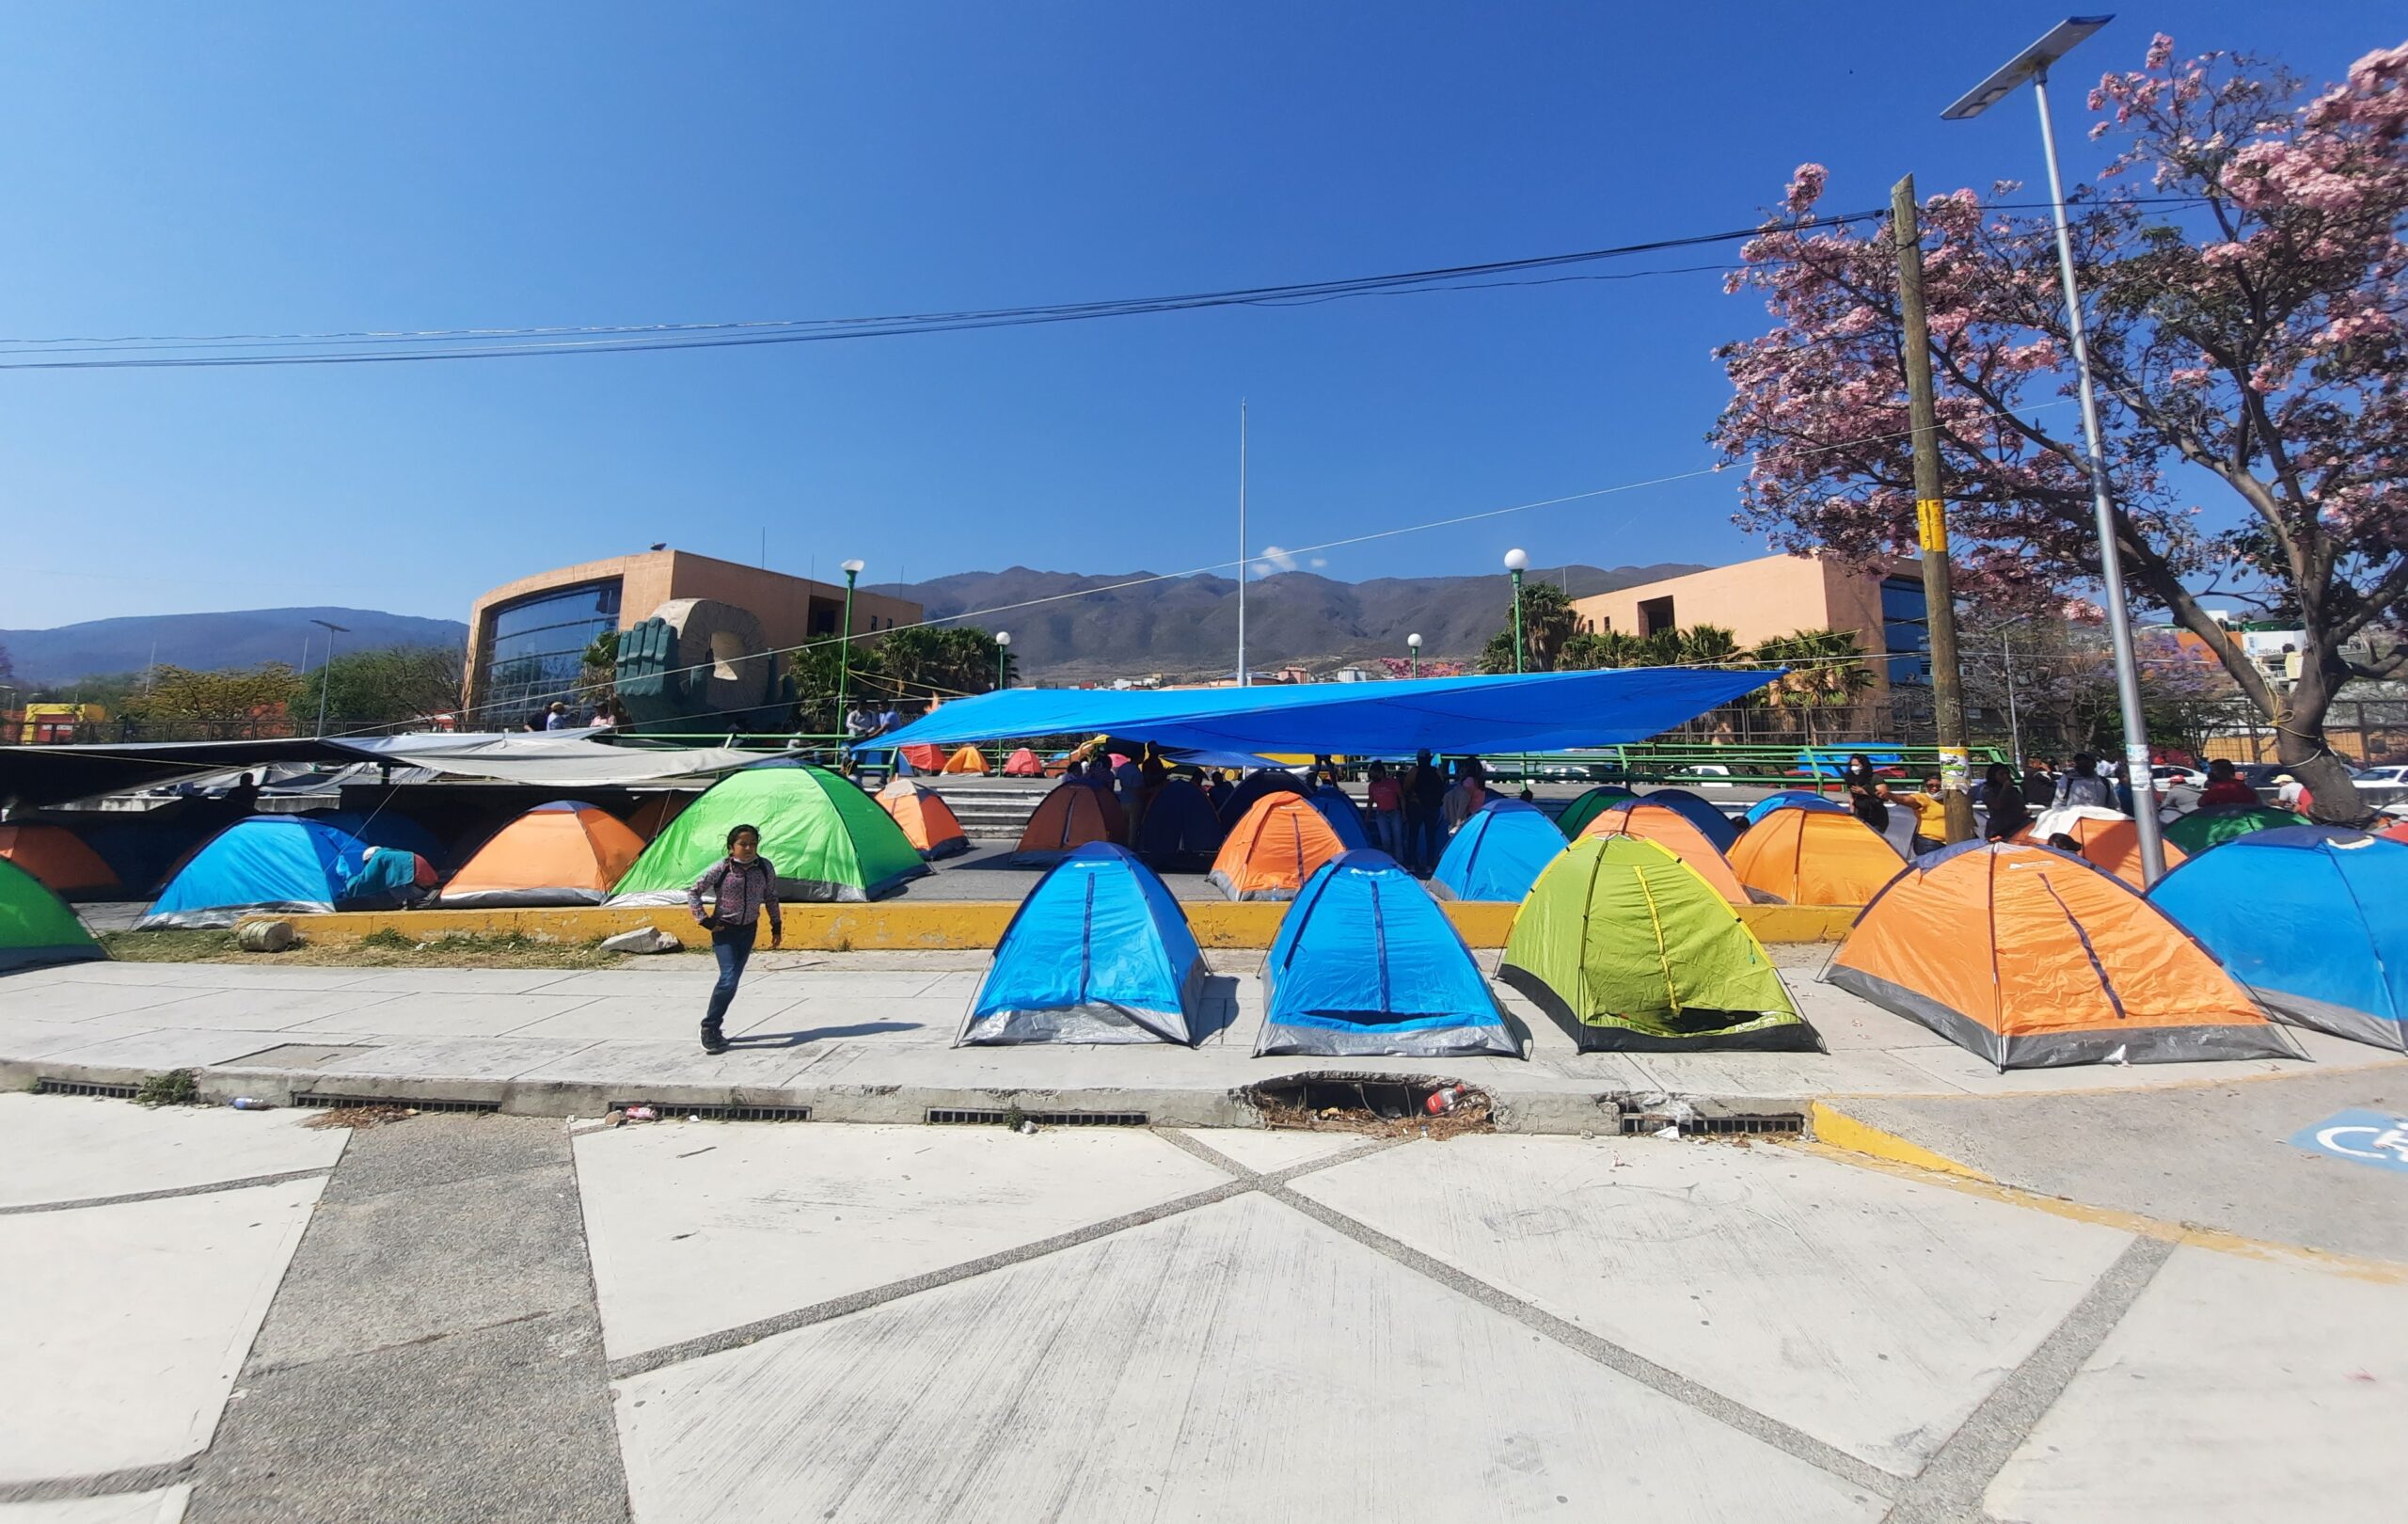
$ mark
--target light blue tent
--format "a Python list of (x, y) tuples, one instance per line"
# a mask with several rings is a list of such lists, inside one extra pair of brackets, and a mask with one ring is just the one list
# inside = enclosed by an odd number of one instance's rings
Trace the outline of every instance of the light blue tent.
[(2279, 1019), (2396, 1051), (2408, 1051), (2408, 845), (2352, 830), (2314, 825), (2273, 828), (2243, 835), (2188, 860), (2151, 888), (2147, 897), (2216, 955)]
[(1746, 824), (1754, 825), (1774, 810), (1784, 807), (1794, 807), (1835, 813), (1849, 813), (1846, 805), (1825, 796), (1802, 790), (1782, 790), (1769, 795), (1750, 807), (1745, 814)]
[(1444, 898), (1519, 902), (1550, 862), (1563, 850), (1567, 843), (1552, 820), (1535, 805), (1499, 797), (1470, 816), (1451, 837), (1429, 882), (1429, 891)]
[(1339, 788), (1326, 785), (1310, 790), (1307, 799), (1323, 817), (1347, 850), (1366, 849), (1370, 846), (1370, 835), (1359, 811), (1350, 797)]
[(1673, 808), (1697, 825), (1718, 850), (1727, 853), (1737, 840), (1738, 828), (1721, 810), (1698, 794), (1676, 788), (1657, 788), (1641, 796), (1646, 802)]
[(1106, 1043), (1165, 1041), (1193, 1044), (1198, 1033), (1197, 1018), (1206, 975), (1200, 951), (1170, 891), (1133, 852), (1111, 843), (1089, 842), (1063, 856), (1022, 903), (997, 946), (991, 968), (974, 997), (956, 1045), (1038, 1042)]
[(364, 847), (393, 849), (414, 853), (441, 870), (450, 865), (450, 855), (442, 844), (428, 829), (412, 818), (388, 809), (371, 812), (342, 811), (314, 814), (309, 818), (356, 838)]
[(206, 843), (169, 881), (137, 929), (232, 927), (245, 913), (306, 913), (331, 912), (349, 881), (360, 873), (366, 847), (356, 837), (305, 816), (261, 815), (240, 820)]
[[(1460, 935), (1422, 885), (1382, 851), (1352, 850), (1325, 864), (1308, 879), (1288, 910), (1267, 958), (1263, 974), (1268, 1009), (1255, 1054), (1415, 1057), (1521, 1056), (1520, 1036), (1508, 1023)], [(1542, 814), (1539, 825), (1555, 833)]]

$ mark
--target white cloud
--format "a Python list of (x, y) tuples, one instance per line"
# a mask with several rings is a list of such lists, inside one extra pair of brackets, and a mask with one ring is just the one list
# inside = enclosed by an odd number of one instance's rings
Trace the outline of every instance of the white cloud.
[(1319, 557), (1312, 557), (1308, 564), (1310, 567), (1317, 570), (1325, 568), (1328, 564), (1326, 558)]
[[(1298, 563), (1294, 554), (1275, 545), (1267, 545), (1262, 552), (1263, 562), (1259, 564), (1275, 566), (1281, 572), (1291, 572), (1297, 569)], [(1266, 570), (1262, 575), (1270, 575)]]

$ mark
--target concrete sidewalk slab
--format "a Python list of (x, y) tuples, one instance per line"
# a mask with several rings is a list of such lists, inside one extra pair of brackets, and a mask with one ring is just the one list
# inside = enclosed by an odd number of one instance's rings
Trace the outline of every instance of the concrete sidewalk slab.
[[(576, 1004), (510, 1029), (515, 1036), (649, 1041), (677, 1035), (693, 1040), (710, 992), (710, 981), (705, 981), (674, 1000), (656, 995), (493, 997), (498, 999), (568, 998)], [(769, 1020), (804, 1002), (784, 989), (771, 994), (741, 988), (725, 1017), (731, 1028), (740, 1029), (741, 1024)]]
[(82, 1200), (170, 1190), (310, 1169), (330, 1169), (340, 1159), (349, 1134), (341, 1129), (309, 1129), (307, 1114), (246, 1112), (192, 1106), (141, 1107), (113, 1099), (0, 1093), (0, 1157), (10, 1161), (0, 1176), (0, 1207)]
[(340, 1011), (286, 1029), (295, 1033), (340, 1029), (355, 1030), (365, 1021), (383, 1036), (431, 1037), (515, 1036), (527, 1027), (573, 1014), (591, 1003), (591, 996), (537, 993), (447, 992), (436, 993), (380, 993), (373, 998), (388, 1003), (378, 1008), (372, 1022), (363, 1013)]
[(0, 1504), (0, 1524), (182, 1524), (192, 1490), (187, 1484), (170, 1487), (146, 1492), (46, 1501)]
[(1772, 1148), (1477, 1135), (1442, 1144), (1412, 1143), (1303, 1177), (1293, 1190), (1726, 1396), (1897, 1475), (1913, 1475), (2007, 1373), (2031, 1354), (2131, 1240), (2128, 1235)]
[(0, 1484), (94, 1475), (178, 1462), (205, 1447), (324, 1183), (312, 1180), (146, 1201), (0, 1217), (0, 1392), (11, 1394), (9, 1422), (0, 1425)]
[(1877, 1518), (1882, 1500), (1587, 1359), (1261, 1196), (1244, 1196), (832, 1321), (620, 1382), (617, 1410), (634, 1511), (644, 1524), (833, 1518), (863, 1521), (982, 1520), (1283, 1519), (1743, 1517), (1776, 1524)]
[(993, 1128), (814, 1127), (669, 1123), (590, 1134), (576, 1139), (576, 1158), (608, 1355), (613, 1358), (701, 1337), (1024, 1245), (1226, 1183), (1228, 1177), (1166, 1142), (1141, 1133), (1063, 1130), (1028, 1137)]
[[(49, 1053), (34, 1067), (45, 1073), (112, 1082), (135, 1082), (148, 1074), (183, 1068), (198, 1069), (230, 1065), (243, 1057), (294, 1041), (290, 1033), (270, 1029), (188, 1029), (164, 1024), (153, 1029), (101, 1039), (89, 1045)], [(307, 1040), (313, 1043), (354, 1042), (375, 1040), (320, 1033)], [(0, 1073), (20, 1055), (0, 1053)]]
[(158, 1024), (135, 1013), (73, 1020), (53, 1020), (11, 1014), (0, 1016), (0, 1056), (19, 1059), (32, 1059), (86, 1047), (109, 1039), (156, 1030)]
[(2252, 1524), (2272, 1517), (2372, 1519), (2397, 1516), (2400, 1501), (2400, 1437), (2408, 1431), (2408, 1298), (2397, 1285), (2368, 1284), (2302, 1266), (2179, 1247), (1991, 1484), (1984, 1504), (2001, 1519), (2044, 1524), (2119, 1524), (2137, 1518), (2178, 1518), (2197, 1524)]
[(1330, 1158), (1368, 1146), (1376, 1140), (1360, 1134), (1278, 1129), (1199, 1128), (1182, 1130), (1185, 1135), (1251, 1170), (1267, 1173), (1319, 1160)]
[(28, 1016), (55, 1021), (75, 1022), (142, 1012), (188, 996), (198, 987), (166, 984), (104, 984), (61, 983), (25, 987), (16, 982), (24, 976), (9, 976), (6, 985), (0, 985), (0, 1013), (8, 1017)]
[(331, 990), (275, 990), (229, 986), (188, 992), (145, 1009), (161, 1026), (192, 1029), (278, 1030), (305, 1026), (334, 1029), (336, 1015), (351, 1015), (356, 1019), (345, 1030), (363, 1030), (376, 1025), (366, 1012), (389, 1003), (395, 1006), (387, 1015), (406, 1022), (416, 1004), (409, 997), (385, 992), (351, 993)]

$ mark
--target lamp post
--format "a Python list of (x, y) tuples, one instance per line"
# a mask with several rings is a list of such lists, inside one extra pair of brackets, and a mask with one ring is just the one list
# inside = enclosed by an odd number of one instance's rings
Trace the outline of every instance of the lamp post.
[(325, 730), (327, 692), (329, 685), (333, 638), (334, 633), (350, 633), (348, 627), (319, 619), (312, 619), (309, 622), (330, 631), (325, 660), (322, 665), (320, 685), (321, 692), (316, 732), (317, 736), (323, 738)]
[[(2111, 15), (2067, 18), (1941, 113), (1944, 120), (1962, 120), (1975, 117), (2027, 81), (2034, 87), (2048, 175), (2068, 329), (2075, 365), (2099, 548), (2099, 559), (2122, 715), (2128, 777), (2149, 779), (2150, 755), (2128, 604), (2123, 584), (2108, 473), (2046, 86), (2049, 68), (2113, 19)], [(2135, 807), (2135, 817), (2145, 882), (2155, 882), (2165, 871), (2163, 849), (2155, 809)], [(2136, 786), (2135, 801), (2145, 797)]]
[(1007, 671), (1008, 650), (1011, 643), (1011, 634), (1006, 630), (997, 632), (994, 637), (997, 649), (997, 679), (995, 687), (999, 691), (1007, 686)]
[(1525, 645), (1522, 600), (1524, 575), (1529, 564), (1528, 552), (1518, 547), (1507, 551), (1502, 561), (1512, 578), (1514, 639), (1514, 671), (1519, 674), (1525, 671)]
[(1423, 643), (1421, 635), (1418, 632), (1408, 634), (1406, 641), (1408, 646), (1411, 675), (1416, 679), (1418, 675), (1418, 661), (1420, 650)]
[[(849, 672), (849, 653), (852, 607), (856, 581), (865, 564), (861, 559), (848, 559), (840, 564), (846, 578), (846, 594), (840, 646), (840, 675), (838, 722), (841, 729), (848, 706)], [(840, 759), (848, 759), (851, 736), (847, 732), (840, 745)]]

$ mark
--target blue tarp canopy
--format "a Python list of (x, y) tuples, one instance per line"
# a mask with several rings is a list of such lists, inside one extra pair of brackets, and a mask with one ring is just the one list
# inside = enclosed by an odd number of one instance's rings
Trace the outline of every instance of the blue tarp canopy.
[(1101, 732), (1172, 747), (1401, 757), (1421, 750), (1458, 754), (1554, 751), (1640, 742), (1767, 683), (1779, 673), (1667, 667), (1511, 675), (1158, 691), (1013, 689), (958, 700), (879, 740), (879, 746), (937, 745)]

